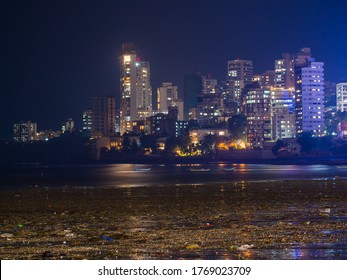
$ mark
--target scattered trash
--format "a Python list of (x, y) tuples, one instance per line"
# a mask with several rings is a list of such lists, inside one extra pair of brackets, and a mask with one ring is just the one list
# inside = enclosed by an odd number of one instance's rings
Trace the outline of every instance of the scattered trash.
[(230, 246), (230, 250), (235, 251), (239, 248), (239, 247), (235, 245), (231, 245), (233, 246)]
[(24, 224), (18, 224), (18, 227), (23, 228), (24, 226)]
[(207, 222), (206, 224), (205, 222), (205, 228), (211, 228), (213, 225), (212, 224)]
[(14, 237), (14, 235), (9, 233), (4, 233), (0, 235), (2, 238), (9, 238)]
[(106, 241), (113, 241), (113, 238), (105, 236), (100, 236), (100, 238)]
[(73, 237), (75, 235), (72, 233), (69, 233), (65, 234), (65, 237)]
[(198, 249), (201, 247), (197, 244), (190, 244), (186, 246), (186, 249), (193, 250)]
[(309, 221), (307, 221), (306, 224), (308, 225), (312, 222)]
[(323, 213), (327, 214), (331, 213), (331, 209), (329, 208), (323, 208), (325, 209), (321, 209), (320, 212)]
[(238, 251), (245, 251), (254, 247), (254, 245), (252, 245), (244, 244), (246, 245), (242, 245), (236, 249), (240, 250)]

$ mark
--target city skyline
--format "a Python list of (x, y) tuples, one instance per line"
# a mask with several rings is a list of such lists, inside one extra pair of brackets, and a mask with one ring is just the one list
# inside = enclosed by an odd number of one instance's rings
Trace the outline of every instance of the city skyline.
[[(129, 4), (106, 2), (102, 4), (82, 2), (56, 4), (40, 3), (7, 3), (3, 9), (6, 44), (2, 52), (4, 64), (2, 76), (2, 91), (5, 97), (2, 103), (0, 117), (0, 138), (7, 138), (11, 135), (12, 124), (21, 119), (38, 122), (39, 129), (58, 128), (63, 121), (71, 116), (80, 128), (82, 112), (90, 107), (90, 97), (100, 95), (119, 95), (119, 72), (118, 58), (121, 53), (121, 44), (128, 41), (134, 42), (136, 49), (142, 59), (151, 63), (151, 71), (153, 94), (163, 82), (171, 82), (178, 86), (178, 92), (183, 91), (183, 76), (199, 71), (204, 75), (211, 73), (219, 81), (226, 79), (227, 61), (239, 58), (253, 61), (254, 74), (260, 74), (268, 70), (274, 70), (274, 61), (280, 59), (285, 52), (294, 52), (303, 47), (311, 47), (313, 57), (325, 63), (325, 79), (337, 82), (346, 81), (347, 58), (342, 51), (347, 48), (342, 29), (346, 20), (343, 16), (343, 4), (335, 5), (332, 0), (321, 3), (305, 2), (280, 26), (285, 32), (279, 32), (280, 28), (275, 28), (275, 23), (280, 17), (279, 12), (292, 9), (298, 1), (285, 2), (278, 6), (271, 1), (262, 1), (263, 7), (257, 8), (254, 1), (226, 3), (218, 3), (210, 6), (196, 1), (178, 1), (174, 3), (146, 4), (136, 1), (131, 22), (128, 26), (123, 21), (125, 17), (120, 11), (130, 8)], [(244, 27), (230, 28), (244, 19), (241, 15), (224, 11), (227, 7), (231, 11), (240, 10), (248, 17)], [(257, 33), (252, 29), (257, 21)], [(250, 36), (240, 36), (246, 30)], [(174, 39), (170, 44), (169, 37), (174, 35)], [(163, 25), (154, 25), (159, 20)], [(272, 14), (272, 21), (266, 18)], [(206, 37), (200, 38), (203, 33)]]

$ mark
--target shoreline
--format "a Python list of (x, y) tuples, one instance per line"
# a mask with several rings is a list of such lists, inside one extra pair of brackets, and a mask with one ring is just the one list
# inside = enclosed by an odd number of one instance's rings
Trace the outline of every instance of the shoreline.
[(112, 158), (108, 159), (101, 159), (97, 161), (59, 161), (51, 162), (53, 161), (37, 162), (0, 162), (0, 166), (40, 165), (69, 165), (67, 164), (76, 165), (88, 165), (93, 164), (97, 165), (112, 164), (185, 164), (214, 164), (218, 163), (233, 164), (267, 164), (290, 165), (314, 165), (318, 164), (327, 165), (347, 165), (347, 157), (331, 158), (301, 157), (295, 158), (278, 158), (270, 159), (248, 158), (233, 158), (203, 157), (174, 157), (152, 156), (135, 156), (127, 159), (116, 159)]
[[(329, 180), (323, 181), (291, 180), (287, 181), (212, 183), (201, 185), (186, 185), (161, 187), (111, 188), (96, 187), (92, 188), (72, 188), (68, 187), (54, 188), (37, 187), (5, 190), (0, 192), (1, 204), (0, 208), (1, 228), (1, 259), (347, 259), (347, 180)], [(245, 251), (243, 245), (251, 245)]]

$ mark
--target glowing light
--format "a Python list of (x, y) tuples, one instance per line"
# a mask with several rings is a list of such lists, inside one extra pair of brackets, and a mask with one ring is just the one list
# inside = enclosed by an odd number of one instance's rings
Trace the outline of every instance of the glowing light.
[(124, 65), (125, 64), (131, 61), (131, 59), (130, 55), (124, 55), (123, 57), (124, 61)]

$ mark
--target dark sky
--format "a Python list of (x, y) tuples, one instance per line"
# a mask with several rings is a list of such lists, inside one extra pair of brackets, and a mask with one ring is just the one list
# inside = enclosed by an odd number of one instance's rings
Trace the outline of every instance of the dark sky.
[(191, 0), (161, 1), (157, 0), (101, 1), (24, 1), (8, 0), (0, 3), (1, 62), (0, 138), (10, 137), (12, 124), (18, 120), (32, 120), (38, 122), (38, 129), (59, 128), (63, 120), (71, 116), (80, 127), (82, 110), (90, 106), (90, 96), (101, 95), (119, 94), (119, 71), (118, 60), (123, 42), (133, 42), (139, 55), (143, 60), (150, 61), (153, 91), (164, 81), (173, 81), (182, 90), (183, 76), (199, 71), (203, 74), (210, 73), (219, 79), (225, 79), (227, 59), (241, 58), (254, 60), (255, 73), (273, 69), (274, 60), (280, 58), (283, 52), (296, 52), (302, 47), (311, 47), (313, 55), (319, 61), (325, 62), (325, 73), (327, 81), (347, 81), (347, 5), (344, 1), (264, 0), (255, 1), (247, 0), (234, 1), (230, 0), (198, 1)]

